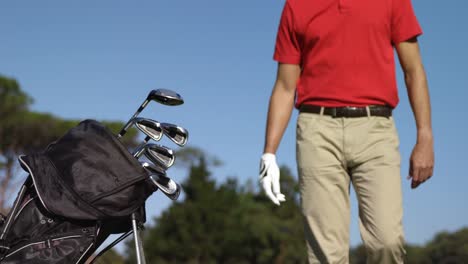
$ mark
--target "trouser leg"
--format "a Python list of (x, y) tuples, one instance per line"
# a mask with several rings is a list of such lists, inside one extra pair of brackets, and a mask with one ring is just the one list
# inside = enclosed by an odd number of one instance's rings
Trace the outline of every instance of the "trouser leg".
[[(366, 128), (357, 126), (347, 130), (348, 134), (353, 136), (354, 143), (350, 151), (353, 156), (352, 181), (358, 198), (361, 235), (367, 251), (367, 263), (376, 263), (380, 264), (393, 263), (403, 263), (404, 251), (404, 238), (402, 222), (403, 213), (400, 168), (400, 159), (398, 135), (392, 119), (377, 117), (371, 117), (367, 123)], [(359, 138), (364, 136), (365, 140), (360, 141)]]
[(301, 113), (298, 118), (297, 129), (297, 159), (300, 182), (301, 204), (304, 220), (309, 263), (349, 263), (349, 223), (350, 219), (349, 192), (350, 179), (344, 166), (341, 146), (342, 138), (342, 126), (340, 120), (336, 120), (326, 116), (305, 113)]

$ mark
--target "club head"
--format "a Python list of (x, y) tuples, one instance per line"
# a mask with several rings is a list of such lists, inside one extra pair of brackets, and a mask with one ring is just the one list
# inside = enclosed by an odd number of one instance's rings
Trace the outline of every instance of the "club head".
[(149, 94), (147, 98), (147, 100), (153, 100), (165, 105), (176, 106), (176, 105), (180, 105), (184, 103), (184, 101), (181, 95), (171, 90), (167, 89), (158, 89), (156, 90), (152, 90)]
[(162, 176), (157, 174), (153, 174), (149, 176), (151, 177), (150, 178), (155, 185), (170, 199), (173, 200), (177, 200), (181, 192), (182, 188), (178, 183), (167, 177)]
[(145, 108), (151, 100), (161, 103), (161, 104), (174, 106), (183, 104), (184, 101), (181, 95), (171, 90), (165, 89), (156, 89), (158, 90), (153, 90), (149, 93), (147, 97), (140, 106), (129, 121), (126, 123), (117, 136), (119, 138), (123, 137), (127, 132), (127, 131), (132, 124), (132, 119), (136, 118)]
[(184, 146), (187, 143), (189, 134), (187, 130), (184, 128), (173, 124), (167, 123), (161, 123), (161, 127), (163, 131), (164, 135), (165, 135), (171, 140), (175, 143), (180, 146)]
[(177, 200), (179, 196), (182, 189), (180, 185), (168, 177), (165, 172), (162, 168), (153, 164), (146, 162), (141, 162), (142, 166), (151, 173), (150, 178), (153, 183), (169, 198), (172, 200)]
[(146, 118), (134, 118), (132, 122), (136, 125), (135, 126), (147, 136), (156, 141), (160, 140), (163, 134), (163, 131), (160, 123), (154, 120)]
[(159, 165), (166, 169), (172, 166), (175, 160), (175, 156), (173, 150), (163, 146), (155, 144), (147, 144), (144, 148), (144, 154), (148, 159), (154, 163)]
[(149, 162), (145, 162), (143, 161), (141, 162), (140, 162), (142, 166), (143, 167), (151, 173), (154, 173), (162, 175), (166, 177), (167, 177), (164, 168), (161, 167)]

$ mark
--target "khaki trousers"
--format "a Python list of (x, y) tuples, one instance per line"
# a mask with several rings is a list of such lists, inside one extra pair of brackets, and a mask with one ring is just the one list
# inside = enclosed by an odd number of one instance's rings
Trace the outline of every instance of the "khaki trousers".
[(403, 216), (400, 165), (399, 140), (393, 118), (377, 117), (373, 116), (354, 118), (334, 118), (330, 116), (300, 112), (297, 123), (297, 162), (300, 181), (301, 205), (304, 217), (309, 263), (349, 263), (350, 185), (352, 183), (358, 197), (360, 230), (367, 254), (367, 263), (403, 263), (404, 249), (404, 237), (402, 223)]

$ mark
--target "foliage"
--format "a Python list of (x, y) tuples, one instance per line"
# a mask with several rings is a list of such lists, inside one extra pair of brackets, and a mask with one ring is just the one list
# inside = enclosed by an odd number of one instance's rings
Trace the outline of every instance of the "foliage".
[(419, 263), (468, 263), (468, 228), (464, 228), (454, 233), (442, 232), (436, 235), (434, 239), (428, 243), (424, 250), (427, 259)]
[(108, 251), (103, 255), (98, 258), (95, 263), (98, 264), (124, 264), (124, 259), (119, 253), (112, 249), (111, 249)]
[[(436, 234), (435, 237), (424, 246), (406, 245), (406, 258), (405, 263), (412, 264), (452, 263), (455, 264), (468, 263), (468, 228), (464, 228), (453, 233), (443, 232)], [(350, 259), (351, 259), (350, 263), (357, 264), (366, 263), (364, 247), (362, 245), (351, 250)]]

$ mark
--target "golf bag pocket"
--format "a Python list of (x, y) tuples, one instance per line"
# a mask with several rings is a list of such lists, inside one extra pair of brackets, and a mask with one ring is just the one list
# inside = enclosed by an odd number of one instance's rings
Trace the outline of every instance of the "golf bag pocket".
[(99, 222), (95, 221), (79, 221), (68, 219), (53, 215), (44, 208), (35, 191), (30, 178), (28, 178), (19, 194), (3, 228), (0, 241), (2, 246), (0, 257), (0, 264), (27, 263), (33, 264), (52, 263), (83, 263), (94, 251), (98, 243), (109, 234), (100, 234)]
[(35, 241), (33, 240), (18, 244), (16, 247), (12, 248), (1, 262), (3, 264), (16, 264), (20, 263), (41, 264), (76, 263), (81, 263), (82, 260), (85, 260), (86, 252), (91, 250), (93, 246), (93, 237), (88, 235), (79, 234), (77, 232), (64, 236), (52, 237), (46, 240), (42, 239)]

